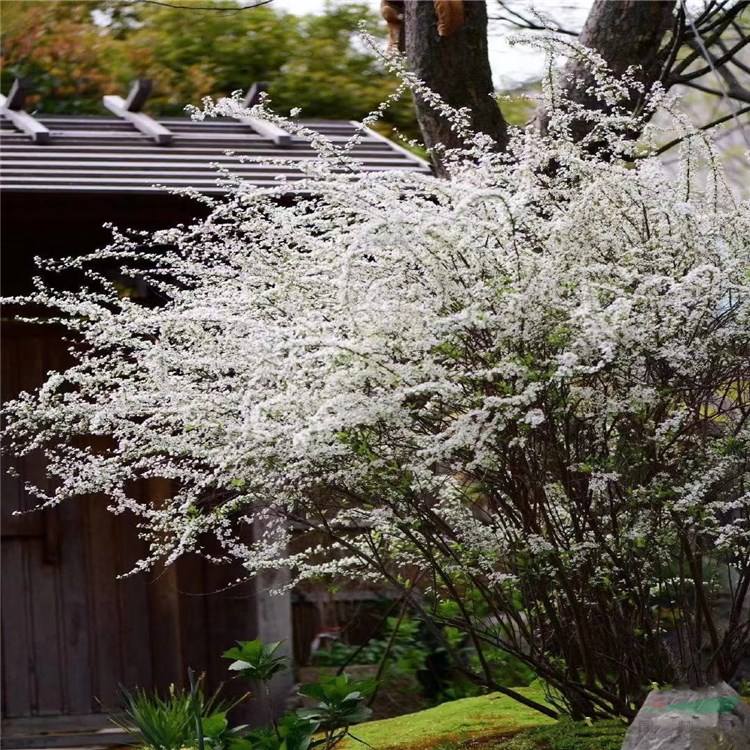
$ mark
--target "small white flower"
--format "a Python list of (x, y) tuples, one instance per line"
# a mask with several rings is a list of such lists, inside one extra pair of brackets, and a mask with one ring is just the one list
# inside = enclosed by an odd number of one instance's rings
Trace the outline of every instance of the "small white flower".
[(537, 427), (545, 421), (545, 416), (541, 409), (532, 409), (525, 414), (523, 421), (528, 424), (533, 428)]

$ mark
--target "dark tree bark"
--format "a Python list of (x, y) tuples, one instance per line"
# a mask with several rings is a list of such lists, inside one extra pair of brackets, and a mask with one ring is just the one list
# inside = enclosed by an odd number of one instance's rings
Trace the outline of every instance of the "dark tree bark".
[[(667, 33), (675, 27), (675, 0), (653, 0), (646, 2), (639, 0), (595, 0), (579, 37), (582, 44), (599, 52), (617, 77), (621, 76), (630, 65), (639, 65), (641, 70), (637, 77), (644, 82), (651, 83), (659, 80), (669, 46), (664, 44)], [(574, 64), (571, 72), (582, 72), (579, 64)]]
[[(704, 7), (686, 18), (684, 5), (676, 0), (594, 0), (583, 30), (579, 33), (533, 16), (527, 17), (517, 4), (496, 0), (500, 13), (493, 18), (523, 29), (547, 29), (578, 38), (582, 44), (596, 50), (618, 77), (630, 66), (640, 66), (638, 77), (648, 91), (657, 80), (667, 88), (678, 84), (692, 87), (724, 99), (747, 104), (750, 100), (750, 89), (734, 75), (750, 71), (739, 55), (750, 42), (750, 27), (746, 18), (750, 0), (707, 0)], [(506, 122), (491, 96), (492, 86), (486, 39), (487, 13), (485, 0), (464, 0), (465, 24), (459, 32), (447, 37), (439, 37), (433, 3), (428, 0), (392, 0), (405, 17), (401, 33), (410, 68), (453, 107), (468, 107), (473, 113), (473, 128), (493, 136), (501, 150), (507, 146), (508, 136)], [(417, 116), (426, 145), (460, 146), (459, 138), (425, 102), (416, 101)], [(583, 62), (571, 61), (565, 71), (574, 82), (563, 82), (564, 93), (572, 100), (588, 108), (603, 106), (586, 92), (592, 78)], [(574, 135), (582, 139), (589, 131), (590, 125), (580, 122), (574, 129)], [(629, 106), (636, 112), (641, 104), (641, 97), (635, 94)], [(723, 117), (701, 126), (707, 130), (729, 118)], [(545, 112), (538, 114), (541, 129), (545, 127)], [(745, 107), (732, 115), (736, 118), (748, 112)], [(436, 164), (437, 173), (445, 173), (440, 164)], [(714, 73), (723, 79), (718, 84)]]
[[(739, 55), (750, 42), (750, 19), (747, 12), (750, 7), (750, 0), (706, 0), (700, 8), (692, 10), (688, 19), (683, 2), (663, 2), (655, 0), (612, 0), (595, 2), (582, 32), (566, 28), (555, 20), (526, 14), (509, 0), (494, 0), (499, 13), (490, 17), (521, 30), (546, 30), (578, 38), (589, 46), (596, 48), (617, 72), (621, 73), (629, 64), (644, 64), (643, 80), (649, 84), (659, 79), (666, 88), (680, 84), (720, 97), (746, 103), (750, 102), (750, 86), (737, 78), (737, 73), (750, 74), (750, 69)], [(671, 36), (662, 36), (662, 29), (671, 25)], [(667, 12), (677, 8), (670, 21)], [(716, 80), (717, 74), (724, 83)], [(700, 81), (707, 76), (709, 81)]]
[[(581, 43), (599, 53), (607, 63), (616, 77), (622, 76), (629, 67), (635, 65), (640, 66), (635, 77), (643, 83), (648, 91), (654, 83), (664, 79), (667, 65), (680, 40), (674, 36), (679, 33), (680, 23), (674, 16), (676, 0), (595, 0), (579, 38)], [(567, 98), (590, 109), (601, 109), (603, 105), (585, 91), (593, 82), (593, 78), (584, 61), (574, 59), (569, 62), (565, 69), (563, 92)], [(590, 125), (581, 121), (574, 126), (573, 133), (578, 138), (585, 136)], [(634, 112), (640, 104), (640, 97), (634, 96), (629, 105)]]
[[(460, 30), (447, 37), (439, 37), (437, 29), (437, 19), (433, 3), (417, 0), (407, 0), (404, 9), (405, 50), (410, 68), (426, 84), (454, 108), (468, 107), (471, 111), (473, 128), (490, 136), (497, 142), (499, 151), (506, 147), (508, 138), (507, 125), (493, 95), (493, 88), (488, 54), (486, 5), (484, 0), (465, 2), (464, 10), (465, 20)], [(425, 144), (429, 147), (441, 144), (448, 148), (463, 145), (443, 117), (417, 97), (415, 101), (418, 120)], [(441, 175), (444, 171), (440, 163), (435, 163), (436, 171)]]

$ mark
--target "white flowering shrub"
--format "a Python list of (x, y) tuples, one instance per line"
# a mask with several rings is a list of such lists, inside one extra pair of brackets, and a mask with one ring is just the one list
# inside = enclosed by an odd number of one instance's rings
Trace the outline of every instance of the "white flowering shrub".
[[(600, 93), (611, 109), (588, 114), (597, 124), (588, 142), (573, 143), (568, 124), (583, 113), (558, 99), (553, 83), (545, 88), (548, 130), (517, 130), (507, 153), (496, 153), (489, 138), (469, 133), (466, 115), (431, 99), (466, 138), (466, 150), (442, 156), (451, 166), (451, 181), (411, 172), (361, 173), (348, 148), (311, 135), (320, 156), (302, 163), (303, 181), (254, 190), (228, 177), (227, 197), (211, 202), (209, 218), (151, 235), (117, 231), (111, 246), (87, 258), (69, 259), (61, 266), (86, 272), (86, 288), (67, 292), (41, 282), (23, 302), (50, 308), (70, 332), (75, 364), (5, 406), (8, 445), (17, 452), (44, 451), (55, 488), (35, 491), (47, 506), (92, 492), (107, 495), (113, 513), (135, 513), (151, 551), (143, 566), (203, 549), (205, 539), (219, 540), (224, 558), (241, 560), (249, 572), (287, 565), (293, 581), (323, 576), (384, 580), (404, 589), (427, 620), (467, 631), (484, 667), (474, 680), (498, 689), (483, 647), (501, 647), (527, 662), (553, 689), (552, 700), (575, 716), (632, 715), (651, 681), (730, 679), (748, 643), (747, 593), (750, 582), (750, 496), (747, 489), (750, 434), (750, 213), (731, 199), (704, 135), (684, 131), (679, 173), (667, 172), (652, 151), (658, 136), (620, 106), (633, 82), (612, 80), (598, 67)], [(149, 285), (147, 303), (122, 297), (111, 270)], [(140, 479), (172, 479), (172, 497), (149, 500), (136, 491)], [(221, 114), (240, 106), (225, 100), (208, 108)], [(649, 106), (671, 106), (657, 91)], [(431, 96), (405, 74), (405, 85)]]

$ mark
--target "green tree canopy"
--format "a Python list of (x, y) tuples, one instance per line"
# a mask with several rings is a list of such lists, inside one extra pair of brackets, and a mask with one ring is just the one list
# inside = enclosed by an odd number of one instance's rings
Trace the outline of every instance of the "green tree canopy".
[[(270, 5), (241, 10), (235, 3), (216, 0), (184, 0), (180, 4), (197, 6), (191, 9), (117, 0), (95, 0), (91, 2), (45, 2), (22, 0), (2, 6), (2, 87), (6, 92), (14, 76), (30, 77), (37, 95), (35, 103), (40, 111), (62, 113), (101, 112), (100, 97), (107, 93), (125, 93), (131, 81), (138, 77), (153, 78), (155, 89), (147, 108), (155, 114), (181, 114), (186, 104), (198, 104), (203, 96), (219, 97), (249, 86), (255, 81), (268, 81), (274, 105), (281, 113), (300, 106), (303, 117), (359, 119), (373, 109), (394, 90), (396, 82), (357, 37), (358, 26), (363, 20), (372, 33), (383, 36), (383, 26), (366, 3), (327, 4), (320, 15), (293, 15)], [(389, 111), (388, 123), (416, 136), (417, 132), (411, 103), (407, 98)], [(201, 10), (209, 4), (214, 10)]]

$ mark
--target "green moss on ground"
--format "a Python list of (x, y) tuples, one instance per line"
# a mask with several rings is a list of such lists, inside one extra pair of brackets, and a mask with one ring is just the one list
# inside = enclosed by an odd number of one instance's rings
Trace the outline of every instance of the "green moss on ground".
[[(389, 719), (365, 723), (352, 728), (353, 735), (367, 743), (375, 750), (437, 750), (441, 748), (461, 748), (461, 742), (496, 739), (513, 735), (524, 729), (556, 724), (552, 719), (501, 694), (493, 693), (483, 696), (453, 701), (419, 712)], [(539, 702), (545, 703), (543, 690), (536, 686), (513, 688), (523, 695)], [(361, 750), (365, 746), (350, 739), (341, 745), (341, 750)]]
[(535, 728), (521, 733), (507, 741), (488, 746), (485, 750), (620, 750), (627, 728), (623, 722), (617, 720), (597, 721), (590, 725), (583, 722), (572, 722), (568, 720), (563, 720), (553, 725)]

